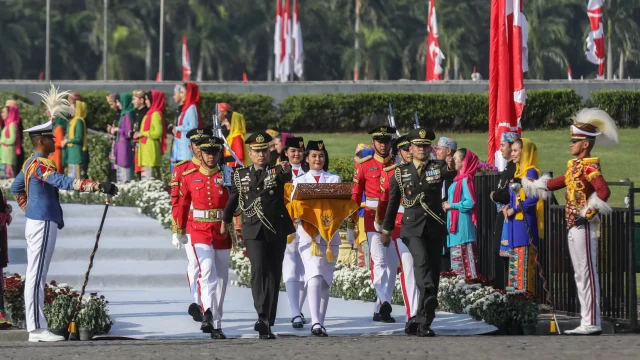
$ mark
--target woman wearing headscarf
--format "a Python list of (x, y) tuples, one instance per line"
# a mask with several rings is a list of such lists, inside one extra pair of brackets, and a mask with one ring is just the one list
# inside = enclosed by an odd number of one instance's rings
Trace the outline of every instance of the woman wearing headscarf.
[(162, 156), (166, 149), (166, 127), (164, 119), (165, 101), (165, 97), (163, 92), (158, 90), (153, 90), (146, 93), (145, 98), (146, 106), (150, 109), (142, 120), (139, 132), (135, 134), (134, 138), (139, 139), (138, 163), (141, 168), (141, 180), (147, 180), (153, 178), (154, 170), (158, 168), (161, 164)]
[(192, 160), (193, 154), (189, 147), (190, 141), (186, 136), (187, 132), (196, 128), (204, 128), (204, 123), (200, 108), (200, 91), (197, 85), (193, 81), (182, 85), (180, 89), (180, 98), (182, 101), (182, 111), (178, 119), (177, 124), (173, 127), (172, 132), (174, 137), (173, 141), (171, 161), (172, 161), (172, 172), (173, 170), (173, 165), (177, 162), (185, 160)]
[(7, 179), (13, 178), (18, 174), (17, 167), (18, 155), (22, 154), (19, 107), (8, 101), (8, 105), (2, 109), (2, 117), (5, 124), (4, 128), (0, 132), (0, 142), (1, 150), (0, 163), (2, 166), (2, 170), (0, 174), (2, 178)]
[(137, 139), (133, 136), (135, 133), (140, 131), (140, 127), (144, 118), (148, 112), (149, 108), (146, 104), (146, 93), (142, 90), (136, 90), (132, 92), (132, 103), (134, 107), (134, 120), (132, 126), (133, 127), (131, 136), (133, 139), (132, 144), (132, 148), (134, 155), (134, 171), (137, 177), (142, 171), (141, 166), (138, 162), (139, 158), (138, 154), (140, 145)]
[(53, 123), (53, 127), (54, 141), (55, 151), (49, 155), (49, 159), (55, 162), (57, 171), (58, 173), (63, 174), (64, 172), (64, 165), (65, 167), (64, 158), (65, 146), (63, 146), (63, 142), (65, 138), (66, 134), (68, 130), (69, 121), (65, 117), (61, 116), (56, 116)]
[(473, 179), (478, 167), (478, 156), (469, 150), (462, 148), (455, 152), (453, 157), (457, 174), (448, 190), (448, 201), (443, 202), (443, 208), (447, 213), (447, 225), (449, 233), (447, 240), (447, 245), (450, 249), (451, 269), (457, 274), (466, 278), (474, 279), (480, 276), (479, 272), (476, 242), (477, 210), (476, 192)]
[(82, 165), (86, 158), (87, 144), (87, 129), (85, 120), (87, 113), (87, 107), (85, 102), (76, 99), (74, 109), (74, 117), (70, 120), (67, 138), (62, 143), (63, 147), (65, 147), (65, 159), (68, 167), (67, 172), (69, 177), (80, 179)]
[[(504, 240), (500, 252), (509, 256), (508, 286), (518, 290), (524, 290), (534, 295), (535, 291), (536, 267), (536, 251), (539, 239), (544, 233), (544, 200), (534, 196), (527, 196), (522, 188), (517, 194), (510, 188), (510, 204), (502, 208), (508, 221), (507, 239)], [(516, 166), (516, 171), (513, 179), (522, 179), (527, 178), (533, 181), (538, 179), (540, 175), (538, 168), (538, 154), (536, 145), (528, 139), (522, 138), (515, 141), (512, 146), (512, 159)]]
[(236, 112), (232, 112), (229, 130), (229, 134), (226, 138), (229, 145), (242, 164), (236, 162), (229, 151), (225, 149), (225, 161), (228, 166), (235, 167), (242, 166), (245, 162), (246, 147), (244, 139), (246, 135), (246, 124), (244, 115)]
[(133, 177), (133, 157), (131, 133), (135, 114), (135, 109), (132, 103), (132, 93), (121, 93), (116, 101), (116, 103), (121, 110), (118, 126), (111, 128), (111, 133), (116, 136), (116, 142), (114, 151), (117, 165), (116, 174), (118, 182), (129, 182)]
[(111, 134), (111, 128), (117, 126), (120, 116), (120, 110), (117, 105), (116, 100), (119, 98), (119, 94), (113, 93), (106, 97), (106, 99), (110, 107), (114, 112), (114, 117), (110, 124), (107, 125), (107, 132), (109, 136), (111, 143), (111, 148), (109, 156), (110, 166), (110, 174), (109, 176), (112, 181), (116, 181), (116, 170), (117, 166), (115, 164), (115, 136)]

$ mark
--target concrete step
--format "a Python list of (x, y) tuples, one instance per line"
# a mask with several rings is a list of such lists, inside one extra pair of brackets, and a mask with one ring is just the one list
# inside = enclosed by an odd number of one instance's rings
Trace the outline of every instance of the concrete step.
[[(163, 248), (113, 248), (103, 246), (101, 242), (99, 248), (96, 254), (96, 259), (105, 260), (122, 260), (155, 261), (181, 260), (186, 259), (185, 250), (172, 248), (167, 249)], [(53, 262), (72, 261), (88, 261), (90, 255), (93, 248), (85, 247), (72, 248), (70, 247), (57, 246), (52, 260)], [(9, 257), (12, 264), (26, 264), (27, 260), (27, 256), (26, 247), (9, 247)]]

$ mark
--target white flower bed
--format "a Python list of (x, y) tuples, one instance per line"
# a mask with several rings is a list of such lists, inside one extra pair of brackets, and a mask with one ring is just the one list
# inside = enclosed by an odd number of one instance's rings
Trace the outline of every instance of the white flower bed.
[[(111, 206), (120, 206), (137, 207), (141, 213), (152, 217), (156, 219), (166, 228), (171, 227), (171, 199), (163, 182), (159, 180), (148, 180), (138, 182), (134, 181), (129, 183), (118, 183), (119, 195), (112, 197)], [(67, 203), (96, 204), (103, 204), (106, 200), (106, 195), (101, 193), (82, 193), (74, 191), (68, 191), (60, 190), (60, 203)], [(13, 199), (10, 189), (13, 179), (0, 180), (0, 187), (4, 195), (8, 199)]]

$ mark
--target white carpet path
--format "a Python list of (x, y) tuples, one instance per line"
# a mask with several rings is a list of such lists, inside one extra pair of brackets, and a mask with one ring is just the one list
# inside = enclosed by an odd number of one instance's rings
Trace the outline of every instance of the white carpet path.
[[(209, 336), (199, 331), (199, 325), (186, 314), (187, 307), (191, 302), (185, 274), (187, 261), (184, 251), (173, 248), (170, 242), (171, 234), (156, 221), (138, 213), (137, 209), (110, 207), (89, 282), (87, 292), (96, 291), (106, 296), (110, 303), (110, 313), (116, 322), (109, 336), (145, 339), (199, 338)], [(59, 232), (56, 248), (47, 279), (69, 284), (80, 290), (104, 206), (64, 204), (65, 228)], [(331, 297), (325, 325), (330, 335), (402, 335), (406, 318), (405, 307), (395, 305), (392, 312), (398, 323), (386, 324), (371, 321), (374, 304)], [(258, 337), (253, 328), (256, 317), (250, 289), (229, 286), (224, 304), (223, 330), (228, 337)], [(469, 316), (439, 312), (432, 328), (440, 335), (472, 335), (488, 333), (497, 330), (493, 326), (473, 320)], [(24, 273), (26, 266), (26, 256), (24, 236), (25, 214), (14, 204), (14, 222), (9, 228), (10, 258), (11, 264), (5, 271)], [(286, 294), (280, 293), (277, 318), (273, 331), (280, 336), (310, 336), (310, 324), (301, 330), (293, 329), (290, 322), (291, 316)], [(309, 304), (304, 304), (303, 312), (310, 321)], [(236, 276), (230, 271), (230, 280)]]

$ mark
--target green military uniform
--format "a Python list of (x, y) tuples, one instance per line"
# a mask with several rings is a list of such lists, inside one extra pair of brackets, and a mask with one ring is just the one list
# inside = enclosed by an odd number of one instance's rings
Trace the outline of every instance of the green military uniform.
[[(442, 248), (447, 235), (445, 215), (442, 206), (442, 191), (443, 181), (453, 174), (447, 170), (445, 161), (430, 160), (428, 150), (423, 164), (414, 158), (414, 162), (399, 165), (390, 180), (389, 201), (382, 228), (384, 234), (390, 235), (394, 228), (397, 213), (400, 205), (404, 207), (404, 215), (402, 219), (400, 237), (409, 250), (413, 258), (416, 283), (420, 293), (418, 309), (415, 321), (419, 324), (418, 335), (423, 336), (432, 336), (436, 334), (429, 328), (435, 316), (435, 311), (438, 305), (437, 299), (442, 255)], [(435, 134), (430, 130), (417, 128), (411, 131), (406, 137), (414, 146), (431, 146), (431, 141), (435, 139)]]

